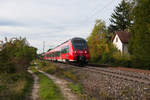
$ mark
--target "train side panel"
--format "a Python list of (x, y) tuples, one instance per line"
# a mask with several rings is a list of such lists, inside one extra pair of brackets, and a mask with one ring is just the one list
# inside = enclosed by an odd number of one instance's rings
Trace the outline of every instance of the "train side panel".
[(81, 38), (74, 38), (72, 39), (71, 39), (58, 46), (50, 51), (45, 53), (43, 59), (48, 60), (55, 61), (59, 61), (66, 62), (64, 61), (79, 62), (83, 62), (87, 63), (90, 58), (88, 47), (88, 46), (85, 40)]

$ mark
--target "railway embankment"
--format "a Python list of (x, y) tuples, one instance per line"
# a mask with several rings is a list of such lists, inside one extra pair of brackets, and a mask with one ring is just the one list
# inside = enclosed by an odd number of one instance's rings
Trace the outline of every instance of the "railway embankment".
[[(111, 72), (111, 73), (103, 71), (99, 71), (98, 69), (94, 70), (88, 69), (78, 69), (74, 68), (74, 73), (76, 73), (77, 77), (79, 77), (80, 82), (83, 84), (84, 89), (86, 92), (88, 94), (95, 97), (97, 100), (102, 99), (107, 99), (124, 100), (148, 100), (150, 97), (150, 85), (146, 83), (142, 82), (139, 81), (134, 78), (128, 76), (122, 75), (121, 74), (121, 73), (116, 74), (116, 72)], [(131, 76), (134, 73), (130, 73)]]
[(82, 99), (87, 100), (92, 100), (90, 99), (99, 100), (149, 100), (150, 98), (150, 78), (149, 80), (150, 75), (147, 73), (146, 73), (139, 71), (134, 71), (124, 70), (116, 68), (104, 68), (87, 66), (83, 67), (80, 67), (72, 65), (57, 63), (53, 63), (52, 66), (54, 67), (50, 67), (46, 66), (46, 67), (42, 69), (48, 72), (48, 73), (55, 74), (58, 76), (63, 78), (76, 84), (78, 84), (77, 83), (81, 85), (82, 89), (81, 95)]

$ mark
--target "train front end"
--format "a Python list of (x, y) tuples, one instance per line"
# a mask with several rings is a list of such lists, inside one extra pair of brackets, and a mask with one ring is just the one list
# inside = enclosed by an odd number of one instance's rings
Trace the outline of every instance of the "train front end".
[(74, 38), (70, 41), (72, 42), (73, 51), (72, 54), (73, 52), (73, 57), (74, 61), (76, 61), (81, 64), (87, 64), (90, 58), (90, 56), (88, 46), (86, 40), (85, 40), (81, 38)]

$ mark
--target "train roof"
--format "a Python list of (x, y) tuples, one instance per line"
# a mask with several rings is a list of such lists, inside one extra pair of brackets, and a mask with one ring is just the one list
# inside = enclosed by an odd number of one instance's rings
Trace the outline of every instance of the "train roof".
[(49, 51), (47, 52), (49, 52), (62, 45), (65, 43), (66, 43), (71, 40), (71, 41), (77, 39), (79, 39), (86, 40), (80, 37), (75, 37), (73, 38), (72, 38), (66, 41), (55, 47)]
[[(52, 49), (54, 49), (65, 43), (67, 43), (69, 40), (80, 39), (86, 40), (84, 39), (79, 37), (76, 37), (72, 38), (64, 42), (57, 46)], [(50, 49), (50, 51), (51, 51), (51, 50)]]
[(81, 39), (86, 40), (80, 37), (75, 37), (70, 40), (77, 39)]

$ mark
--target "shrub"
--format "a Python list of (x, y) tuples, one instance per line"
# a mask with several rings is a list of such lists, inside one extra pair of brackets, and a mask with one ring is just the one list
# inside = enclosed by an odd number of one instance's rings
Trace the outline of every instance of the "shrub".
[(26, 71), (26, 67), (28, 67), (33, 59), (36, 57), (36, 51), (37, 49), (33, 47), (29, 46), (29, 45), (26, 40), (25, 38), (18, 38), (20, 39), (15, 38), (14, 40), (14, 38), (9, 41), (8, 41), (4, 44), (3, 48), (0, 52), (0, 72), (14, 73), (17, 72), (24, 72)]
[(131, 66), (131, 62), (130, 55), (128, 54), (123, 55), (119, 52), (115, 52), (113, 55), (114, 63), (112, 64), (124, 66), (128, 67)]
[(0, 100), (27, 100), (29, 94), (32, 88), (31, 89), (32, 85), (32, 81), (33, 83), (32, 77), (31, 75), (27, 73), (24, 73), (20, 74), (15, 73), (13, 74), (1, 74), (0, 77)]
[(44, 62), (42, 62), (42, 67), (45, 67), (46, 65), (46, 63)]
[(75, 84), (71, 82), (70, 81), (69, 86), (73, 91), (75, 93), (79, 95), (81, 95), (83, 93), (83, 89), (81, 84)]

